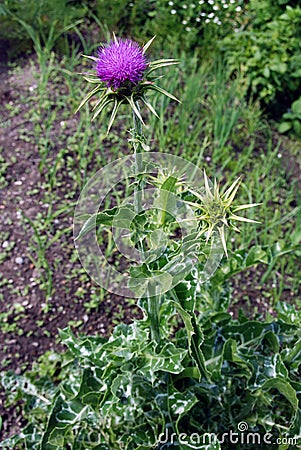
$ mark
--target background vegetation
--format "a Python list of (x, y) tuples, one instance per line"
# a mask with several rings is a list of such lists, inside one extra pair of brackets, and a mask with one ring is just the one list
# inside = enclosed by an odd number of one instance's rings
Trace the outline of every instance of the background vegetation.
[[(3, 368), (13, 370), (2, 374), (3, 385), (12, 393), (6, 397), (3, 431), (5, 437), (11, 434), (14, 413), (8, 406), (23, 398), (23, 415), (28, 422), (26, 446), (31, 449), (38, 442), (36, 422), (45, 424), (51, 398), (61, 380), (74, 376), (74, 389), (81, 390), (82, 381), (76, 364), (69, 368), (71, 358), (81, 359), (76, 348), (69, 346), (72, 354), (61, 355), (52, 350), (27, 372), (35, 358), (54, 345), (58, 348), (57, 327), (108, 335), (119, 320), (130, 321), (140, 314), (133, 301), (116, 298), (93, 284), (78, 262), (72, 239), (72, 216), (79, 193), (85, 183), (99, 168), (129, 151), (124, 141), (132, 120), (124, 108), (110, 136), (106, 137), (107, 117), (91, 124), (89, 109), (73, 114), (86, 89), (80, 73), (91, 70), (80, 54), (96, 54), (99, 43), (107, 41), (113, 30), (118, 36), (131, 37), (142, 44), (156, 34), (151, 57), (179, 58), (180, 64), (175, 70), (165, 71), (161, 85), (181, 99), (183, 104), (176, 106), (168, 99), (152, 97), (161, 120), (146, 116), (152, 150), (179, 155), (206, 169), (208, 175), (229, 183), (242, 174), (243, 182), (238, 195), (238, 203), (262, 203), (249, 217), (261, 221), (259, 226), (244, 224), (241, 234), (230, 235), (229, 258), (206, 288), (200, 307), (205, 316), (208, 311), (256, 321), (258, 346), (249, 358), (256, 360), (256, 352), (263, 352), (266, 339), (274, 352), (282, 351), (283, 364), (290, 365), (290, 373), (283, 376), (297, 383), (300, 360), (300, 318), (301, 220), (300, 179), (301, 89), (301, 9), (296, 1), (218, 0), (193, 2), (180, 0), (115, 1), (30, 0), (26, 1), (4, 0), (0, 6), (0, 50), (6, 60), (1, 64), (3, 110), (1, 120), (0, 184), (3, 194), (2, 206), (8, 213), (2, 217), (0, 261), (2, 265), (1, 294), (1, 329), (3, 336)], [(267, 414), (269, 402), (278, 400), (279, 408), (272, 411), (270, 421), (286, 410), (289, 422), (299, 409), (293, 393), (285, 395), (281, 389), (251, 405)], [(237, 409), (248, 375), (247, 363), (240, 360), (241, 382), (233, 385), (234, 406), (231, 396), (222, 399), (224, 407)], [(25, 359), (22, 350), (10, 346), (10, 341), (17, 335), (26, 342), (41, 337), (40, 351)], [(203, 323), (208, 344), (212, 341), (211, 324), (222, 327), (229, 322), (230, 316), (218, 316)], [(195, 386), (187, 410), (199, 401), (193, 412), (200, 421), (203, 387)], [(271, 322), (276, 315), (284, 323), (268, 339), (259, 321), (263, 319)], [(231, 371), (223, 378), (215, 377), (221, 393), (232, 375)], [(236, 333), (223, 328), (225, 339), (234, 338)], [(96, 368), (85, 360), (85, 376)], [(104, 237), (108, 255), (112, 252), (109, 237)], [(216, 405), (211, 423), (222, 415)], [(290, 357), (291, 345), (297, 344), (298, 352)], [(13, 441), (17, 448), (23, 448), (20, 437)], [(17, 271), (26, 265), (31, 275)], [(266, 366), (275, 367), (277, 361), (270, 359)], [(276, 370), (286, 372), (280, 362)], [(288, 333), (285, 322), (294, 326)], [(98, 418), (91, 415), (91, 427)], [(91, 348), (99, 343), (91, 338)], [(118, 365), (121, 374), (127, 370)], [(47, 401), (40, 399), (41, 390)], [(38, 388), (33, 385), (39, 376)]]

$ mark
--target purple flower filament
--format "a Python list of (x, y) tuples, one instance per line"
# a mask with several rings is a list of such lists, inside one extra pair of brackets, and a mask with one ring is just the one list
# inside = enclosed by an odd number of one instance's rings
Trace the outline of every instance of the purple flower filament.
[(143, 53), (142, 48), (135, 42), (129, 39), (123, 40), (119, 39), (98, 50), (98, 58), (96, 68), (97, 76), (110, 87), (114, 89), (118, 89), (122, 87), (128, 86), (129, 83), (136, 85), (142, 78), (144, 72), (148, 65), (146, 58)]

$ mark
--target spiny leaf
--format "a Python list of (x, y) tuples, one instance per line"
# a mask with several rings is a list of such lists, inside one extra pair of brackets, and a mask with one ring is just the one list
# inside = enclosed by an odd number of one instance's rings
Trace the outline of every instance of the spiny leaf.
[(133, 111), (138, 118), (144, 126), (144, 122), (138, 109), (133, 98), (133, 95), (129, 96), (131, 97), (126, 97)]
[[(153, 61), (155, 62), (150, 63), (150, 69), (148, 70), (148, 74), (149, 74), (158, 69), (162, 67), (166, 67), (180, 63), (178, 62), (180, 61), (169, 59), (171, 60), (166, 60), (162, 59), (164, 60)], [(155, 79), (161, 78), (162, 76), (158, 77), (155, 77)]]
[(98, 86), (95, 88), (87, 94), (87, 95), (82, 101), (78, 107), (75, 112), (76, 113), (85, 105), (90, 98), (102, 90), (102, 87), (100, 86)]
[(98, 115), (102, 112), (103, 109), (110, 104), (113, 100), (112, 99), (108, 99), (106, 100), (100, 104), (96, 111), (95, 112), (92, 118), (92, 121), (94, 121)]
[(83, 57), (91, 60), (95, 62), (99, 61), (98, 60), (98, 58), (93, 56), (87, 55), (82, 55)]
[(99, 98), (93, 107), (92, 111), (94, 111), (101, 103), (106, 101), (106, 99), (109, 99), (108, 94), (106, 91), (104, 91)]
[(294, 389), (288, 381), (279, 377), (277, 377), (266, 380), (261, 387), (261, 389), (266, 389), (268, 390), (273, 389), (277, 389), (290, 403), (295, 411), (297, 411), (298, 407), (298, 400), (295, 389)]
[[(102, 212), (95, 214), (89, 216), (81, 229), (79, 235), (74, 239), (76, 240), (80, 239), (82, 237), (86, 234), (100, 225), (102, 225), (111, 226), (113, 222), (115, 216), (118, 210), (118, 208), (117, 207), (110, 210), (106, 210)], [(81, 217), (77, 217), (76, 220), (79, 221)]]
[(156, 37), (157, 36), (153, 36), (143, 47), (143, 54), (145, 54), (148, 49), (151, 45)]
[(115, 97), (114, 102), (114, 106), (111, 115), (109, 123), (107, 129), (107, 135), (108, 135), (111, 128), (116, 117), (119, 107), (121, 103), (122, 102), (118, 102), (118, 101)]
[[(92, 84), (100, 84), (100, 79), (98, 77), (94, 77), (93, 75), (89, 76), (84, 76), (83, 78), (87, 81)], [(84, 75), (83, 73), (82, 75)]]
[(235, 220), (244, 222), (255, 223), (261, 223), (258, 221), (250, 219), (235, 215), (236, 214), (231, 214), (229, 217), (230, 220)]
[(248, 204), (240, 205), (238, 206), (233, 209), (233, 212), (237, 212), (237, 211), (250, 208), (258, 206), (262, 204), (263, 203), (250, 203), (252, 204)]
[(206, 193), (209, 198), (213, 199), (213, 195), (210, 188), (209, 184), (209, 180), (206, 174), (205, 169), (204, 171), (204, 179), (205, 189)]
[(194, 328), (192, 324), (192, 318), (190, 314), (182, 307), (178, 301), (173, 301), (173, 305), (174, 304), (177, 311), (181, 317), (185, 325), (186, 332), (187, 332), (188, 344), (188, 348), (190, 355), (191, 353), (191, 346), (192, 338), (195, 333)]
[(236, 179), (222, 196), (223, 198), (223, 200), (227, 206), (230, 206), (233, 201), (239, 187), (241, 181), (241, 177), (240, 177)]
[(143, 97), (142, 95), (141, 99), (147, 107), (159, 120), (160, 117), (159, 116), (153, 107), (144, 95)]
[(167, 91), (162, 88), (158, 86), (153, 84), (149, 84), (148, 87), (148, 89), (151, 89), (156, 91), (172, 99), (173, 100), (178, 102), (181, 103), (181, 101), (171, 94), (167, 92)]

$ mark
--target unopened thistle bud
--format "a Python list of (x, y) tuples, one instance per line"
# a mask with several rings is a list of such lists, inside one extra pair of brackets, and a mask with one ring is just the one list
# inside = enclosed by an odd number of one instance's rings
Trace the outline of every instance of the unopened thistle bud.
[(234, 206), (233, 202), (241, 181), (241, 178), (236, 179), (224, 192), (220, 192), (218, 183), (215, 178), (212, 190), (210, 187), (210, 183), (205, 171), (204, 172), (204, 177), (205, 191), (203, 194), (190, 189), (190, 192), (196, 197), (196, 202), (187, 202), (202, 212), (197, 217), (200, 222), (200, 234), (206, 234), (206, 241), (208, 241), (214, 231), (218, 231), (226, 256), (228, 256), (226, 244), (226, 240), (225, 229), (232, 229), (238, 232), (240, 231), (233, 222), (238, 221), (256, 223), (260, 222), (234, 214), (238, 211), (254, 207), (259, 205), (259, 203), (246, 204), (242, 205)]

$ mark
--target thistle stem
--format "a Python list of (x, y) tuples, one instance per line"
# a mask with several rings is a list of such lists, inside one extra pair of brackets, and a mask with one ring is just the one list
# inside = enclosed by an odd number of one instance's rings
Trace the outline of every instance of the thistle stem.
[[(143, 170), (143, 148), (142, 141), (143, 143), (142, 125), (141, 121), (133, 110), (133, 134), (132, 145), (134, 153), (134, 174), (135, 178), (134, 199), (134, 210), (137, 215), (143, 211), (143, 190), (144, 184), (142, 176)], [(147, 305), (147, 313), (150, 326), (151, 337), (155, 342), (159, 342), (160, 338), (159, 313), (160, 296), (153, 296), (148, 292), (146, 293)], [(143, 260), (144, 249), (143, 242), (139, 242), (139, 249)], [(138, 102), (135, 102), (136, 109), (140, 112), (140, 108)]]
[[(141, 122), (133, 111), (133, 123), (134, 127), (133, 130), (134, 134), (133, 139), (134, 161), (134, 173), (136, 180), (135, 190), (134, 195), (134, 206), (136, 214), (139, 214), (142, 210), (143, 188), (143, 183), (140, 176), (142, 172), (143, 168), (143, 163), (142, 154), (143, 148), (141, 143), (142, 137), (142, 126)], [(141, 110), (137, 101), (135, 104), (138, 111)]]
[(148, 317), (150, 324), (151, 337), (153, 341), (158, 342), (160, 341), (160, 335), (159, 316), (159, 312), (160, 296), (152, 296), (148, 295), (147, 297)]

